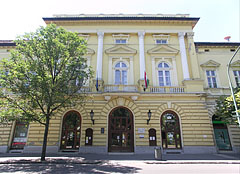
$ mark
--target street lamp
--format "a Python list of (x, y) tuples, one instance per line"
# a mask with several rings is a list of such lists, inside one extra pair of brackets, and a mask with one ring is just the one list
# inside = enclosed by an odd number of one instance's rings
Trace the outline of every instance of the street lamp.
[(152, 113), (150, 109), (148, 112), (148, 117), (147, 124), (148, 126), (150, 119), (151, 121), (151, 115)]
[(92, 118), (94, 117), (94, 114), (93, 110), (91, 110), (90, 115), (91, 120), (94, 126), (94, 121), (96, 121)]
[(231, 94), (233, 98), (234, 105), (237, 119), (238, 120), (239, 128), (240, 126), (240, 117), (239, 115), (237, 106), (235, 96), (234, 94), (231, 80), (229, 70), (230, 65), (233, 59), (236, 55), (240, 48), (240, 46), (239, 46), (233, 55), (229, 62), (227, 66), (227, 74), (229, 82), (230, 90), (231, 90)]

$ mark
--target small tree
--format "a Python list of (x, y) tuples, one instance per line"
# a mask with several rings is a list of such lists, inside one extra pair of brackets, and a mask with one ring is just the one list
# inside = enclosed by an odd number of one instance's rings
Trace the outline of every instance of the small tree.
[[(228, 97), (220, 96), (222, 97), (218, 97), (220, 98), (216, 100), (216, 109), (215, 114), (219, 120), (224, 121), (226, 123), (232, 124), (236, 124), (237, 123), (237, 119), (232, 115), (236, 115), (235, 110), (235, 108), (233, 102), (233, 97), (231, 96), (226, 96)], [(236, 88), (234, 91), (234, 93), (236, 101), (238, 108), (238, 114), (240, 111), (240, 88)]]
[(41, 161), (45, 161), (47, 143), (47, 139), (49, 127), (49, 121), (58, 109), (71, 105), (80, 104), (86, 96), (81, 90), (87, 79), (91, 78), (92, 70), (86, 65), (86, 61), (83, 57), (86, 50), (86, 44), (84, 40), (80, 38), (77, 33), (68, 32), (64, 29), (53, 24), (51, 24), (45, 27), (41, 27), (33, 33), (26, 34), (17, 38), (16, 42), (16, 49), (11, 52), (11, 57), (8, 59), (3, 59), (1, 62), (0, 77), (1, 92), (0, 107), (0, 122), (12, 121), (17, 120), (31, 122), (37, 122), (45, 126), (44, 136), (42, 148)]

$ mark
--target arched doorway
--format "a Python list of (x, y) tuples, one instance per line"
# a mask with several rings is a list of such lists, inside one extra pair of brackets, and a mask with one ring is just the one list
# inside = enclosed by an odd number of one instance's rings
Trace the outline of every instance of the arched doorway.
[(79, 113), (75, 111), (68, 111), (70, 112), (66, 113), (63, 119), (62, 133), (61, 140), (61, 148), (62, 150), (67, 149), (72, 150), (76, 149), (75, 150), (79, 149), (80, 145), (80, 141), (81, 125), (81, 117)]
[(133, 116), (131, 112), (131, 111), (126, 108), (122, 107), (118, 107), (118, 108), (113, 109), (109, 115), (108, 134), (108, 151), (111, 152), (133, 152), (134, 150), (134, 134), (133, 129), (134, 131), (133, 124)]
[(163, 113), (161, 117), (161, 124), (162, 142), (162, 147), (165, 149), (180, 149), (182, 148), (181, 141), (180, 126), (179, 122), (179, 118), (175, 112), (171, 111), (167, 111)]

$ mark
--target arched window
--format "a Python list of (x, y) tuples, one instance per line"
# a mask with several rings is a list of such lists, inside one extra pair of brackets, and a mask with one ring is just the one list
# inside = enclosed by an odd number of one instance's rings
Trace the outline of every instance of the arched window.
[(93, 136), (93, 129), (89, 128), (87, 129), (86, 130), (85, 144), (87, 146), (92, 146)]
[(170, 68), (169, 64), (166, 63), (166, 62), (162, 62), (158, 64), (158, 78), (159, 86), (171, 86), (171, 81), (170, 72)]
[(127, 69), (128, 69), (127, 65), (123, 62), (119, 62), (115, 65), (114, 70), (115, 68), (115, 85), (117, 85), (121, 84), (126, 85), (127, 83)]
[(156, 138), (156, 130), (152, 128), (150, 129), (149, 130), (149, 146), (157, 146), (157, 144), (156, 141), (157, 143)]

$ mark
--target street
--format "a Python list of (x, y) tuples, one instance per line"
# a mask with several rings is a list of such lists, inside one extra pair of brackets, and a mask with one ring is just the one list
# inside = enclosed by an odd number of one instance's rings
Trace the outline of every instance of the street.
[(26, 164), (0, 164), (0, 173), (43, 173), (41, 174), (50, 173), (54, 173), (58, 174), (65, 173), (63, 174), (74, 173), (97, 173), (101, 174), (110, 173), (143, 173), (148, 174), (161, 173), (165, 173), (169, 174), (173, 173), (196, 174), (194, 173), (209, 174), (240, 174), (240, 164), (162, 164), (152, 161), (109, 161), (110, 162), (105, 162), (97, 164), (72, 164), (74, 163), (66, 164), (68, 163), (62, 164), (38, 163), (30, 164), (32, 163)]

